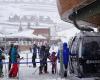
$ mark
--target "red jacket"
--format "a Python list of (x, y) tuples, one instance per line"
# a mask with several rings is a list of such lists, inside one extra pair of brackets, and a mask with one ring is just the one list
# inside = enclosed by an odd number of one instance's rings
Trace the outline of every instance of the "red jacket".
[(51, 59), (52, 63), (56, 63), (57, 59), (57, 55), (56, 57), (55, 54), (53, 54), (50, 56), (50, 61)]

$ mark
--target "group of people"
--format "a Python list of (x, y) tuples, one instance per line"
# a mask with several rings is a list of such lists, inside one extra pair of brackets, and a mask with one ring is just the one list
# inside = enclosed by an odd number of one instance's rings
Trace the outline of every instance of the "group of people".
[[(56, 66), (57, 68), (57, 59), (61, 60), (60, 59), (60, 54), (64, 55), (63, 56), (63, 63), (65, 68), (64, 77), (67, 77), (67, 69), (69, 57), (69, 50), (67, 46), (67, 43), (64, 43), (63, 46), (63, 51), (61, 54), (58, 49), (58, 52), (57, 52), (53, 50), (54, 51), (50, 52), (50, 46), (47, 44), (39, 46), (35, 45), (37, 44), (33, 44), (33, 45), (30, 49), (30, 50), (32, 53), (32, 59), (33, 67), (36, 67), (36, 63), (37, 53), (38, 52), (39, 57), (40, 61), (39, 72), (39, 74), (46, 73), (48, 73), (48, 63), (47, 59), (49, 59), (52, 65), (52, 69), (50, 70), (52, 70), (52, 74), (55, 74), (57, 69)], [(24, 57), (20, 58), (18, 45), (11, 44), (11, 45), (8, 52), (9, 57), (8, 70), (8, 76), (11, 77), (16, 77), (18, 74), (19, 61), (22, 59), (24, 59), (22, 58)], [(0, 48), (0, 78), (3, 74), (3, 70), (2, 72), (3, 65), (2, 60), (6, 58), (2, 55), (4, 50), (3, 48)]]
[(41, 75), (44, 68), (44, 72), (47, 73), (48, 73), (47, 68), (47, 58), (49, 58), (50, 52), (49, 54), (49, 49), (50, 49), (49, 45), (45, 44), (47, 45), (43, 45), (40, 47), (35, 44), (34, 43), (31, 49), (32, 54), (33, 52), (32, 59), (33, 67), (36, 67), (36, 63), (37, 53), (38, 50), (40, 62), (39, 73), (39, 75), (40, 73)]
[(48, 59), (51, 61), (52, 65), (52, 74), (55, 74), (57, 69), (56, 66), (57, 68), (57, 59), (60, 60), (60, 54), (64, 55), (63, 56), (63, 61), (62, 59), (65, 68), (64, 75), (64, 77), (67, 77), (67, 70), (69, 58), (69, 50), (67, 44), (68, 43), (63, 43), (63, 51), (61, 54), (59, 49), (58, 52), (54, 51), (54, 49), (51, 53), (50, 48), (51, 47), (47, 44), (43, 45), (40, 47), (35, 44), (34, 43), (31, 49), (31, 50), (33, 54), (32, 59), (33, 67), (36, 67), (36, 63), (37, 51), (38, 50), (39, 57), (40, 61), (39, 72), (39, 74), (42, 74), (44, 71), (44, 73), (48, 73), (47, 67), (48, 69), (47, 60)]

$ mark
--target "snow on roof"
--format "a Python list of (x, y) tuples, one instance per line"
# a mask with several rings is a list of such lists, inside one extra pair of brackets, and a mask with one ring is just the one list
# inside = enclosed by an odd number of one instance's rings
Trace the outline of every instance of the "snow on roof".
[(25, 30), (27, 31), (23, 31), (21, 32), (8, 35), (7, 36), (7, 37), (12, 38), (28, 38), (35, 39), (33, 38), (38, 39), (47, 39), (41, 35), (38, 36), (33, 34), (34, 30)]
[(38, 38), (42, 39), (46, 39), (47, 38), (41, 35), (38, 35)]

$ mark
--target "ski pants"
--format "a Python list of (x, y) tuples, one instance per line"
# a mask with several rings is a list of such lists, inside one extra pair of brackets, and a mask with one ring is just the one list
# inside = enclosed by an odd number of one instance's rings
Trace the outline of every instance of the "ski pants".
[(44, 72), (47, 73), (47, 59), (46, 61), (42, 60), (40, 60), (40, 69), (39, 69), (41, 73), (43, 70), (44, 68)]
[(1, 64), (0, 62), (0, 76), (1, 76), (3, 72), (2, 73), (3, 66), (2, 62)]
[(57, 64), (56, 63), (52, 63), (52, 72), (56, 73), (56, 66)]
[(36, 55), (33, 55), (32, 58), (33, 67), (36, 67)]

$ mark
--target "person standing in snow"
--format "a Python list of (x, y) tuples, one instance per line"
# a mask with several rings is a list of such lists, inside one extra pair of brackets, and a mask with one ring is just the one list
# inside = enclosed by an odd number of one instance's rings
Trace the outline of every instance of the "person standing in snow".
[(17, 63), (17, 58), (18, 50), (16, 46), (13, 46), (11, 52), (11, 62), (12, 64)]
[(11, 44), (10, 49), (8, 55), (9, 55), (9, 59), (8, 70), (9, 71), (11, 67), (11, 53), (12, 49), (14, 46), (15, 45)]
[(32, 59), (33, 67), (36, 67), (36, 60), (35, 62), (37, 55), (37, 45), (35, 44), (33, 44), (32, 50), (33, 56), (32, 54)]
[(57, 61), (57, 57), (55, 52), (52, 52), (51, 56), (50, 54), (50, 60), (52, 64), (52, 74), (55, 74), (56, 73)]
[(50, 54), (49, 52), (50, 48), (48, 44), (46, 44), (45, 48), (45, 52), (44, 59), (45, 63), (44, 72), (47, 73), (48, 73), (48, 71), (47, 68), (48, 70), (47, 58), (49, 58)]
[[(62, 47), (62, 51), (58, 50), (58, 52), (57, 57), (59, 61), (61, 57), (62, 54), (62, 59), (64, 67), (64, 75), (62, 76), (67, 77), (67, 69), (69, 60), (69, 56), (70, 52), (69, 54), (69, 48), (67, 47), (67, 43), (63, 43), (63, 46), (60, 47)], [(63, 53), (60, 53), (61, 52)], [(60, 54), (61, 54), (61, 55), (60, 56)]]
[(40, 61), (39, 74), (42, 74), (43, 72), (42, 71), (44, 68), (44, 73), (46, 73), (48, 73), (47, 68), (47, 58), (49, 58), (49, 50), (48, 52), (49, 49), (50, 48), (44, 45), (42, 45), (40, 50), (40, 54), (39, 55)]
[(0, 47), (0, 77), (3, 77), (3, 73), (2, 68), (3, 70), (3, 64), (2, 60), (5, 59), (4, 54), (3, 56), (3, 51), (4, 51), (3, 47)]
[(67, 70), (69, 59), (69, 48), (67, 47), (67, 43), (63, 43), (63, 58), (64, 70), (64, 77), (67, 77)]
[[(20, 59), (21, 59), (19, 54), (18, 51), (18, 45), (16, 45), (12, 48), (11, 57), (12, 66), (9, 72), (9, 77), (13, 77), (11, 78), (17, 77), (17, 76), (19, 69), (19, 63)], [(22, 57), (22, 59), (23, 59), (23, 58)]]
[(40, 61), (39, 74), (40, 74), (44, 73), (42, 71), (45, 64), (44, 63), (44, 58), (45, 50), (45, 46), (43, 44), (40, 49), (40, 54), (39, 55)]

